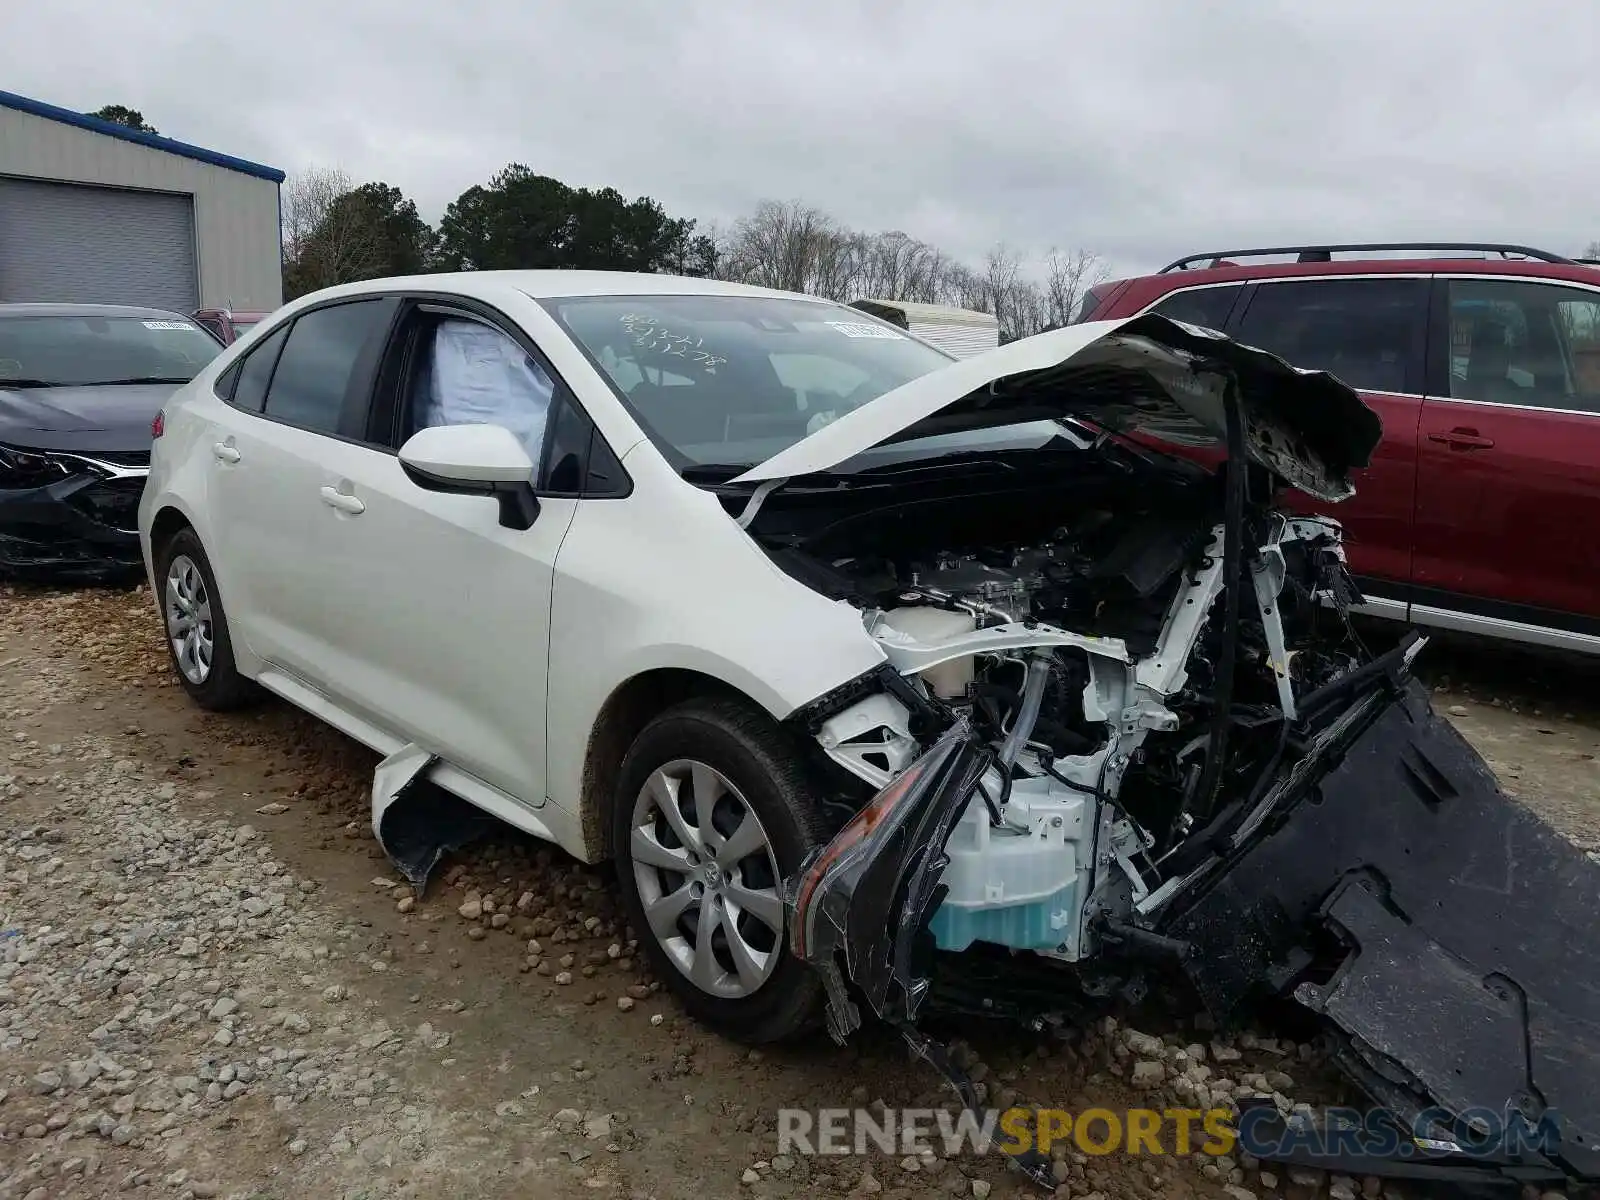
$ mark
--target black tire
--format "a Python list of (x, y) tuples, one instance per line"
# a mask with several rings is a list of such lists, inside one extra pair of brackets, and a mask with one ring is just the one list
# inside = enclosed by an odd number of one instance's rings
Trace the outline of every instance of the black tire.
[[(261, 696), (257, 685), (239, 673), (232, 651), (230, 634), (225, 612), (212, 568), (198, 537), (191, 528), (183, 528), (156, 549), (156, 599), (162, 615), (163, 634), (175, 674), (189, 696), (203, 709), (216, 712), (232, 711), (253, 704)], [(211, 612), (211, 667), (202, 682), (196, 683), (186, 676), (174, 647), (169, 625), (171, 614), (166, 595), (167, 581), (172, 565), (181, 556), (186, 556), (193, 562), (203, 581)]]
[(777, 938), (778, 961), (770, 976), (747, 997), (732, 999), (705, 992), (684, 973), (652, 932), (635, 876), (630, 843), (635, 802), (654, 771), (676, 760), (692, 759), (710, 766), (735, 786), (761, 822), (777, 864), (780, 896), (782, 879), (792, 876), (810, 850), (826, 841), (821, 810), (791, 739), (767, 714), (731, 698), (703, 698), (683, 702), (656, 716), (640, 733), (624, 759), (613, 805), (612, 835), (624, 907), (630, 923), (657, 976), (674, 992), (694, 1019), (721, 1034), (747, 1044), (765, 1044), (794, 1037), (816, 1024), (823, 993), (819, 977), (790, 953), (786, 934)]

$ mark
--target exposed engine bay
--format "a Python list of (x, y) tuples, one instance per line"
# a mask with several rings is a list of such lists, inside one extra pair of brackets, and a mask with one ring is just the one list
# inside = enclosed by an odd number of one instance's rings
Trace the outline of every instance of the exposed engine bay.
[[(874, 788), (883, 788), (930, 748), (936, 735), (962, 721), (993, 755), (946, 843), (945, 894), (929, 925), (938, 949), (956, 951), (981, 942), (1075, 962), (1097, 953), (1106, 920), (1122, 920), (1168, 876), (1189, 833), (1214, 816), (1218, 798), (1271, 763), (1280, 749), (1281, 712), (1359, 666), (1364, 655), (1346, 612), (1359, 597), (1345, 569), (1339, 525), (1325, 518), (1289, 519), (1254, 504), (1243, 521), (1252, 549), (1234, 637), (1213, 611), (1225, 589), (1225, 500), (1216, 475), (1126, 446), (1071, 442), (1052, 455), (1071, 484), (1026, 488), (1027, 509), (1007, 523), (1019, 535), (973, 543), (974, 514), (1020, 501), (1025, 489), (986, 482), (984, 465), (974, 466), (974, 496), (911, 495), (796, 536), (797, 520), (774, 515), (769, 534), (779, 563), (855, 605), (905, 686), (898, 691), (826, 698), (803, 715), (830, 760)], [(1224, 659), (1234, 662), (1224, 752), (1208, 754), (1218, 736), (1214, 700)], [(1267, 499), (1272, 482), (1252, 467), (1248, 483)], [(930, 531), (920, 539), (904, 536), (911, 520)]]
[[(1325, 517), (1288, 517), (1273, 507), (1280, 482), (1260, 463), (1211, 471), (1067, 422), (1057, 442), (1020, 461), (1001, 455), (788, 488), (769, 498), (749, 529), (782, 568), (818, 591), (855, 606), (888, 665), (796, 713), (840, 779), (841, 831), (788, 883), (792, 949), (825, 979), (830, 1031), (842, 1042), (870, 1015), (890, 1024), (974, 1106), (971, 1084), (916, 1024), (932, 1005), (1008, 1014), (1043, 1028), (1176, 971), (1222, 1022), (1268, 994), (1287, 994), (1328, 1019), (1347, 1072), (1401, 1121), (1438, 1180), (1592, 1178), (1600, 1163), (1587, 1146), (1600, 1131), (1600, 1104), (1554, 1047), (1585, 1039), (1597, 1006), (1573, 975), (1527, 959), (1505, 973), (1505, 1038), (1494, 1067), (1451, 1041), (1500, 961), (1438, 975), (1444, 962), (1470, 961), (1488, 916), (1477, 896), (1474, 923), (1438, 908), (1460, 864), (1434, 862), (1441, 845), (1480, 863), (1499, 854), (1515, 876), (1518, 840), (1533, 839), (1575, 881), (1559, 921), (1580, 925), (1600, 898), (1600, 874), (1500, 792), (1479, 758), (1430, 708), (1409, 670), (1424, 641), (1415, 634), (1376, 657), (1363, 646), (1348, 616), (1361, 597), (1346, 570), (1340, 524)], [(1493, 1162), (1463, 1152), (1462, 1113), (1483, 1104), (1536, 1123), (1558, 1108), (1570, 1132), (1564, 1150)], [(976, 950), (1004, 968), (975, 989), (962, 985), (958, 965)], [(1400, 1021), (1394, 997), (1426, 993), (1438, 1009)], [(1032, 968), (1023, 988), (1004, 983), (1008, 966), (1056, 962), (1057, 983)], [(1285, 1160), (1356, 1171), (1349, 1161), (1309, 1154)], [(1022, 1158), (1018, 1165), (1048, 1187), (1048, 1163)], [(1572, 1016), (1534, 1017), (1543, 1003)]]

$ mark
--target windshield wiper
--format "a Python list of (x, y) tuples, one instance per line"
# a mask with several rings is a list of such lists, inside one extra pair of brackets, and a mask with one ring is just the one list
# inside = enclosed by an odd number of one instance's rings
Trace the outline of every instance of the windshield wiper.
[(91, 381), (77, 386), (102, 386), (125, 385), (154, 384), (182, 384), (190, 382), (190, 378), (171, 376), (140, 376)]
[(0, 378), (0, 389), (34, 389), (73, 386), (61, 381), (55, 381), (31, 378), (21, 377), (17, 378)]
[(715, 483), (728, 481), (750, 469), (752, 464), (695, 463), (685, 466), (680, 473), (685, 481)]

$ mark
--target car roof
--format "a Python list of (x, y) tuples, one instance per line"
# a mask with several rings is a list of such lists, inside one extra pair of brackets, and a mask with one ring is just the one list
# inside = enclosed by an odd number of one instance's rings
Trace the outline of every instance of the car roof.
[(0, 303), (0, 318), (54, 316), (81, 317), (121, 317), (189, 321), (188, 316), (174, 311), (138, 306), (77, 303)]
[(739, 296), (777, 298), (831, 305), (840, 303), (827, 298), (711, 279), (664, 274), (608, 271), (556, 270), (484, 270), (381, 278), (340, 285), (312, 296), (357, 295), (396, 290), (438, 290), (487, 299), (513, 289), (535, 299), (643, 295)]

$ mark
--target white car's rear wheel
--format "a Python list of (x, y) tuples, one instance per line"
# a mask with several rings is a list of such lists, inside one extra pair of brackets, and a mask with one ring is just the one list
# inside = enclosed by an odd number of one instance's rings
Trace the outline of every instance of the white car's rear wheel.
[(250, 703), (258, 694), (252, 682), (239, 674), (233, 656), (227, 620), (211, 566), (195, 532), (183, 528), (156, 550), (156, 574), (165, 636), (173, 666), (185, 691), (202, 707), (214, 711), (227, 711)]
[(614, 811), (613, 834), (624, 901), (631, 923), (657, 973), (699, 1021), (742, 1041), (767, 1042), (789, 1037), (811, 1023), (821, 997), (816, 975), (788, 954), (782, 882), (823, 839), (817, 805), (798, 756), (785, 733), (766, 715), (727, 698), (690, 701), (661, 714), (642, 731), (624, 761)]

